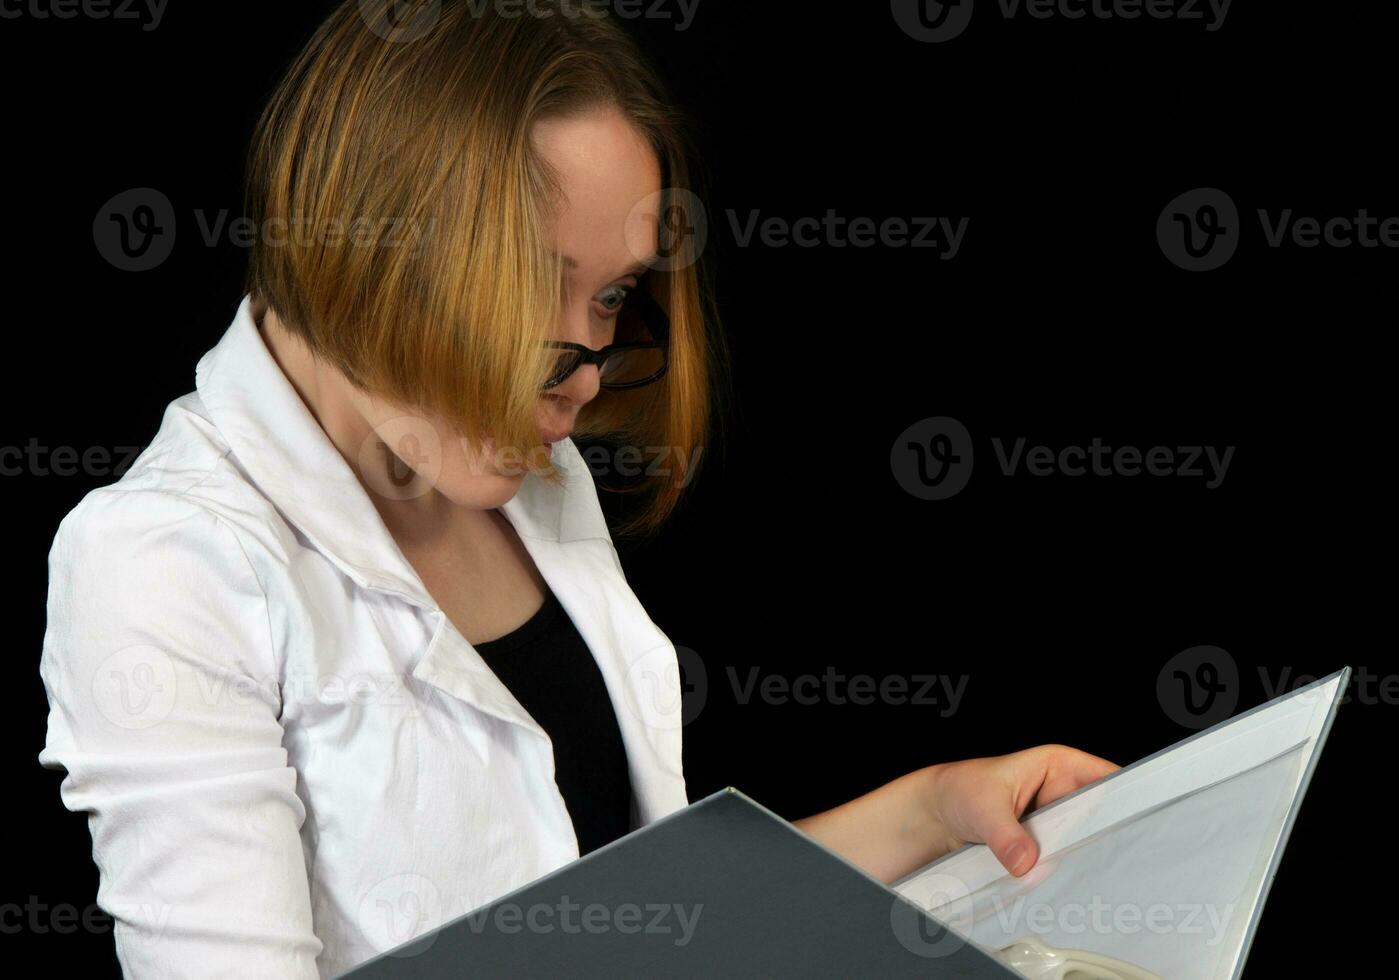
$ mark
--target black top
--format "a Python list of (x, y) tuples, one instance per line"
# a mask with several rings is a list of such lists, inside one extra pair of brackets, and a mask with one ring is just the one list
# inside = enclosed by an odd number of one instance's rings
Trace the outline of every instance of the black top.
[(555, 781), (565, 801), (578, 839), (580, 856), (630, 832), (631, 790), (627, 759), (617, 719), (601, 673), (587, 645), (553, 592), (547, 589), (543, 606), (520, 628), (495, 640), (474, 644), (475, 650), (552, 740), (555, 763)]

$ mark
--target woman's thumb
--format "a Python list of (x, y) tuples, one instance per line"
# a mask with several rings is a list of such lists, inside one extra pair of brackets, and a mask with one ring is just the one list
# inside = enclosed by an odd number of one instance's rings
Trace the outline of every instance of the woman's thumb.
[(1011, 816), (1003, 823), (998, 823), (986, 836), (986, 842), (998, 860), (1012, 875), (1021, 876), (1028, 872), (1038, 860), (1038, 846), (1021, 824)]

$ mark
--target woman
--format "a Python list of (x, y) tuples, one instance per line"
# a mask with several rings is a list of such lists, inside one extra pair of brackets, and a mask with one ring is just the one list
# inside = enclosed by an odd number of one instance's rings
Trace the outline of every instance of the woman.
[[(650, 68), (615, 24), (576, 4), (537, 3), (527, 12), (451, 0), (396, 19), (347, 0), (319, 30), (274, 95), (257, 131), (250, 170), (250, 204), (260, 235), (251, 255), (248, 293), (222, 340), (197, 365), (195, 391), (171, 403), (155, 441), (117, 484), (92, 492), (62, 522), (51, 553), (51, 591), (42, 672), (51, 707), (43, 764), (66, 769), (64, 805), (90, 813), (102, 905), (114, 915), (119, 956), (128, 975), (331, 976), (479, 906), (630, 830), (685, 806), (675, 651), (627, 586), (591, 477), (570, 435), (602, 434), (690, 457), (708, 432), (722, 351), (704, 311), (693, 240), (660, 235), (690, 185), (683, 129)], [(1114, 769), (1106, 761), (1055, 745), (1006, 756), (927, 767), (796, 826), (875, 876), (889, 882), (965, 841), (984, 841), (1014, 874), (1028, 871), (1037, 853), (1017, 817)], [(677, 503), (678, 484), (649, 487), (637, 526), (653, 529)]]

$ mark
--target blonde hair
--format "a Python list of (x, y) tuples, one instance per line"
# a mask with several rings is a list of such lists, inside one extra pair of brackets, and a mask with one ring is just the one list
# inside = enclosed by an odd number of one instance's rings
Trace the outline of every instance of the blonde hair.
[[(688, 119), (673, 108), (653, 67), (613, 18), (569, 0), (534, 0), (528, 12), (503, 13), (492, 3), (458, 0), (419, 4), (416, 14), (389, 19), (388, 4), (346, 0), (323, 23), (277, 87), (256, 129), (248, 169), (248, 213), (259, 229), (279, 228), (286, 234), (257, 236), (250, 258), (246, 291), (273, 308), (285, 326), (362, 390), (441, 416), (477, 445), (489, 436), (499, 446), (534, 446), (536, 401), (554, 358), (543, 346), (558, 318), (563, 269), (551, 243), (552, 215), (562, 189), (530, 139), (535, 121), (610, 106), (618, 108), (656, 151), (666, 195), (690, 198), (690, 143)], [(644, 389), (601, 392), (580, 414), (576, 435), (610, 437), (692, 458), (719, 417), (712, 404), (721, 384), (724, 349), (691, 235), (646, 276), (671, 322), (667, 375)], [(654, 477), (629, 488), (648, 499), (616, 533), (653, 532), (677, 504), (682, 485)]]

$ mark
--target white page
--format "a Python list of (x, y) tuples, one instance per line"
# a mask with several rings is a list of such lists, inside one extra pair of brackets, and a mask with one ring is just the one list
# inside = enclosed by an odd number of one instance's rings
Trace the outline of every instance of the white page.
[(1228, 980), (1239, 975), (1282, 848), (1350, 673), (1347, 669), (1208, 729), (1046, 807), (1028, 817), (1024, 824), (1041, 847), (1040, 862), (1021, 880), (1009, 875), (984, 845), (965, 847), (900, 880), (893, 889), (980, 947), (992, 952), (1029, 937), (1055, 948), (1081, 950), (1113, 957), (1173, 980)]

